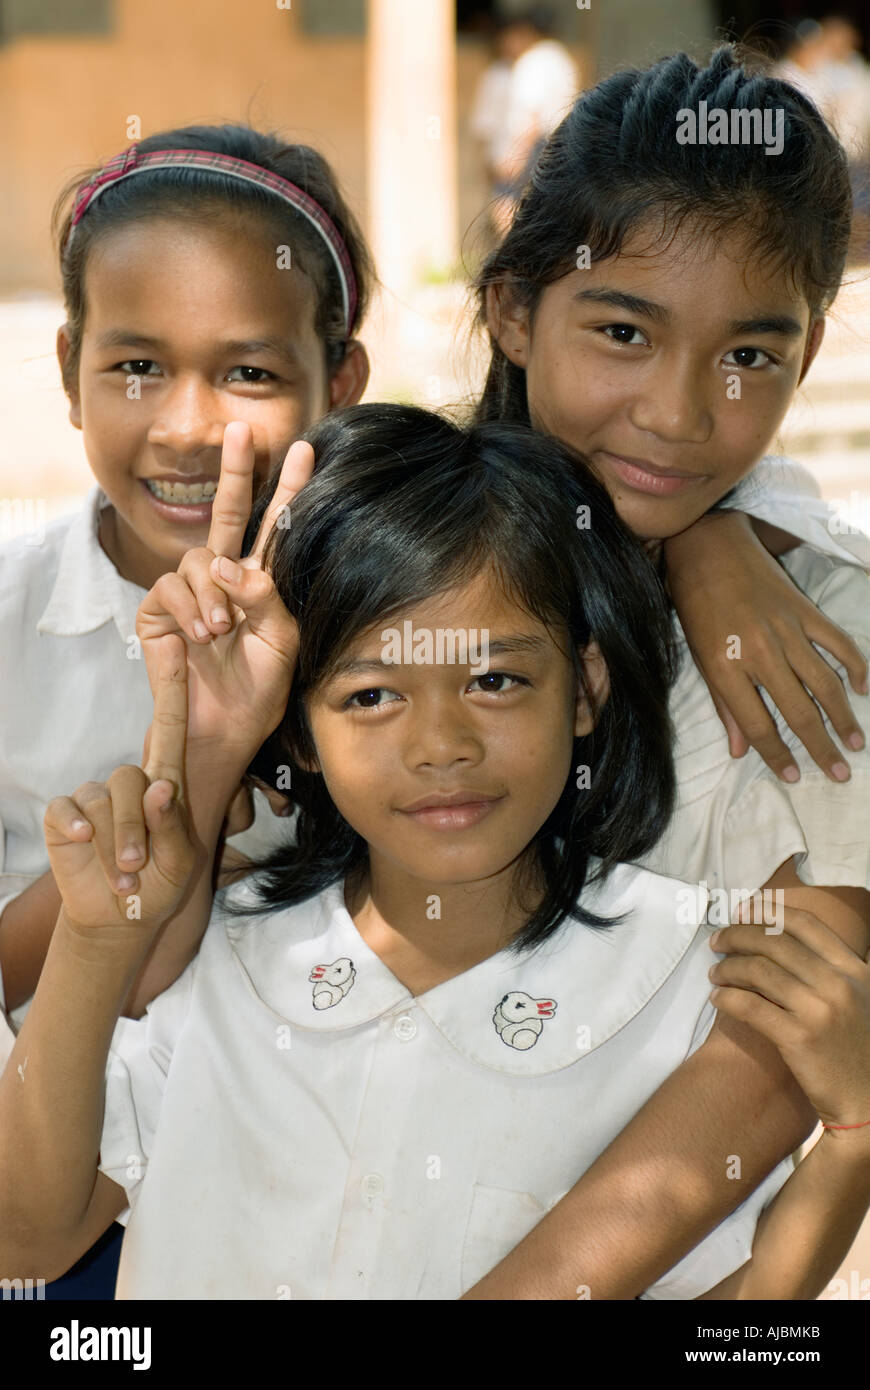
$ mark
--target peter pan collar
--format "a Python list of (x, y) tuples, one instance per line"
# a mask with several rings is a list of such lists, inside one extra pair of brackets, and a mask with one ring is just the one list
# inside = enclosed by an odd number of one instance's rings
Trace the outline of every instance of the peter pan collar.
[(79, 636), (96, 630), (112, 620), (123, 642), (135, 633), (136, 610), (146, 590), (123, 579), (100, 545), (98, 535), (99, 513), (109, 502), (99, 486), (95, 486), (88, 495), (86, 502), (69, 526), (61, 548), (58, 568), (50, 598), (37, 625), (37, 632), (60, 636)]
[[(267, 916), (229, 919), (224, 924), (230, 950), (251, 991), (275, 1018), (311, 1033), (338, 1033), (395, 1013), (400, 1037), (401, 1017), (422, 1010), (447, 1041), (469, 1060), (498, 1073), (530, 1076), (556, 1072), (594, 1051), (632, 1020), (666, 981), (689, 948), (707, 912), (707, 892), (634, 866), (624, 865), (584, 895), (584, 907), (605, 916), (627, 915), (622, 923), (601, 931), (569, 919), (541, 948), (520, 958), (504, 950), (423, 994), (414, 997), (365, 943), (345, 907), (342, 885), (333, 885), (313, 900)], [(253, 901), (255, 891), (245, 882), (231, 891), (237, 902)]]

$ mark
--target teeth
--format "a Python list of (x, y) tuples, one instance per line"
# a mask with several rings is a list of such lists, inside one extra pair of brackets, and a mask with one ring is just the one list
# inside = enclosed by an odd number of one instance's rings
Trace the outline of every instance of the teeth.
[(151, 492), (160, 500), (178, 505), (192, 505), (212, 501), (217, 490), (217, 482), (186, 484), (177, 482), (167, 483), (152, 479), (146, 479), (146, 484)]

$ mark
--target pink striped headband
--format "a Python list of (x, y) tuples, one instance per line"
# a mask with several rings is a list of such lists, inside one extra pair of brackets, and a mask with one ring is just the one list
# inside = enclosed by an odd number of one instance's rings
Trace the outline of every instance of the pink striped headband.
[(125, 178), (157, 168), (188, 167), (210, 170), (266, 189), (293, 207), (314, 227), (325, 243), (337, 270), (341, 289), (347, 337), (351, 337), (358, 299), (355, 277), (346, 246), (335, 225), (321, 206), (293, 183), (248, 161), (215, 152), (184, 149), (171, 149), (140, 154), (137, 145), (132, 145), (128, 150), (108, 161), (97, 176), (80, 190), (74, 205), (67, 245), (71, 242), (75, 229), (88, 208), (107, 188)]

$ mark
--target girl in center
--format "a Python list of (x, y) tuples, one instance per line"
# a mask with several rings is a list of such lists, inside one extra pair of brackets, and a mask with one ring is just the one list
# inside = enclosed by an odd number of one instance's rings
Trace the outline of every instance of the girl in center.
[[(108, 1222), (130, 1208), (117, 1291), (121, 1298), (455, 1299), (491, 1266), (497, 1250), (524, 1233), (598, 1154), (685, 1057), (700, 1046), (713, 1023), (704, 906), (692, 888), (630, 865), (662, 832), (674, 795), (667, 696), (674, 669), (667, 607), (647, 557), (570, 451), (516, 426), (489, 425), (467, 432), (414, 408), (373, 406), (337, 413), (309, 432), (319, 466), (282, 526), (280, 507), (266, 510), (247, 570), (231, 566), (226, 596), (246, 602), (207, 657), (223, 702), (237, 704), (240, 718), (215, 758), (212, 808), (185, 803), (186, 656), (178, 635), (163, 637), (149, 766), (119, 768), (105, 789), (90, 783), (49, 806), (45, 840), (64, 904), (35, 996), (0, 1085), (0, 1276), (61, 1272)], [(153, 938), (189, 892), (197, 869), (188, 816), (206, 840), (218, 835), (223, 796), (274, 726), (249, 675), (256, 644), (290, 656), (295, 670), (278, 737), (299, 813), (296, 843), (218, 900), (198, 956), (140, 1020), (117, 1019), (125, 992)], [(782, 1164), (684, 1263), (680, 1296), (788, 1296), (798, 1270), (810, 1282), (831, 1255), (831, 1234), (812, 1234), (797, 1259), (788, 1232), (823, 1182), (830, 1199), (867, 1197), (866, 1140), (822, 1146), (776, 1198), (753, 1249), (757, 1218), (791, 1172)], [(799, 1008), (808, 1018), (838, 969), (851, 971), (856, 994), (837, 1042), (792, 1049), (799, 1078), (833, 1126), (869, 1102), (868, 970), (819, 922), (791, 922), (778, 967), (795, 983), (805, 960), (815, 961), (814, 989), (802, 988)], [(114, 830), (136, 805), (149, 859), (137, 877), (135, 922), (113, 880)], [(435, 634), (450, 635), (454, 660), (418, 660)], [(393, 632), (409, 622), (416, 644), (397, 663)]]

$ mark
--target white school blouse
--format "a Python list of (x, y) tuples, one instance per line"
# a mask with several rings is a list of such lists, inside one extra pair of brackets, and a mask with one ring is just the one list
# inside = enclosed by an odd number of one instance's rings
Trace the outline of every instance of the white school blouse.
[[(809, 886), (870, 888), (870, 696), (859, 696), (848, 683), (845, 670), (828, 657), (844, 681), (847, 696), (866, 741), (863, 750), (844, 749), (828, 720), (825, 727), (851, 770), (850, 781), (838, 784), (829, 780), (765, 694), (764, 701), (801, 772), (799, 783), (783, 783), (752, 749), (741, 759), (730, 758), (726, 733), (677, 623), (681, 669), (668, 704), (673, 725), (677, 795), (676, 810), (663, 836), (641, 862), (650, 869), (719, 888), (756, 890), (792, 855), (799, 878)], [(852, 637), (866, 658), (870, 659), (870, 578), (864, 570), (833, 559), (806, 544), (783, 556), (781, 562), (801, 591)]]
[[(87, 780), (105, 780), (119, 764), (140, 764), (145, 734), (152, 720), (153, 703), (144, 662), (135, 635), (136, 611), (146, 591), (122, 578), (98, 542), (98, 517), (108, 499), (94, 486), (80, 513), (51, 522), (42, 532), (20, 537), (0, 547), (0, 912), (50, 867), (42, 833), (46, 804), (56, 795), (70, 795)], [(256, 792), (256, 824), (228, 841), (236, 848), (252, 855), (286, 837), (286, 823), (273, 816), (265, 799)], [(3, 1018), (4, 998), (0, 978), (0, 1065), (15, 1042)], [(11, 1015), (19, 1025), (27, 1005)]]
[[(571, 1186), (679, 1064), (704, 1041), (715, 1018), (707, 972), (714, 959), (697, 889), (624, 865), (583, 901), (599, 913), (627, 916), (605, 932), (569, 921), (538, 951), (519, 960), (505, 950), (415, 998), (361, 939), (336, 885), (303, 904), (262, 917), (225, 918), (220, 895), (198, 956), (139, 1021), (119, 1020), (108, 1060), (100, 1168), (127, 1191), (130, 1210), (115, 1296), (124, 1299), (456, 1299), (507, 1254)], [(710, 1288), (749, 1258), (757, 1217), (793, 1170), (787, 1160), (728, 1218), (645, 1296), (687, 1300)], [(251, 902), (251, 887), (244, 883), (230, 890), (240, 903)]]

